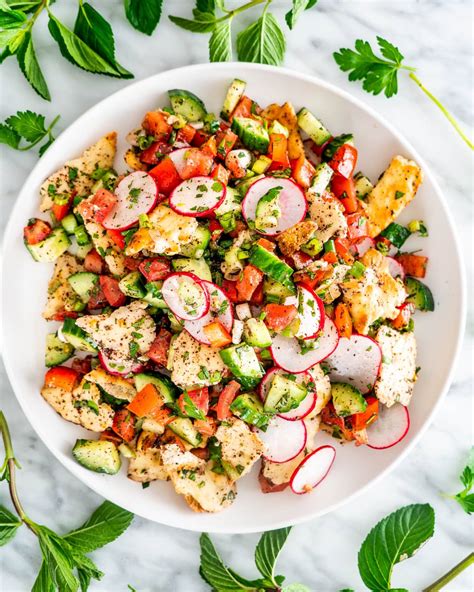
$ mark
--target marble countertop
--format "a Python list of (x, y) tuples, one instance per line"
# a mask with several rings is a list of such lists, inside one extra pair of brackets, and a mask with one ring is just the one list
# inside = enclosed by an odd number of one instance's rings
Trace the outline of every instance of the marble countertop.
[[(350, 91), (390, 119), (426, 159), (445, 193), (466, 252), (472, 251), (472, 222), (470, 173), (473, 165), (469, 151), (438, 111), (405, 76), (401, 78), (399, 96), (390, 100), (366, 94), (337, 69), (330, 55), (341, 46), (351, 46), (357, 37), (374, 40), (377, 33), (395, 42), (407, 57), (407, 63), (418, 66), (421, 79), (455, 114), (466, 129), (472, 116), (472, 31), (473, 8), (470, 0), (405, 0), (398, 2), (379, 0), (320, 0), (317, 8), (304, 14), (295, 31), (288, 36), (287, 67), (319, 76)], [(470, 520), (456, 504), (441, 499), (440, 491), (458, 491), (457, 478), (472, 440), (472, 350), (474, 329), (471, 308), (465, 339), (451, 388), (433, 422), (415, 449), (391, 474), (371, 488), (363, 499), (356, 499), (338, 511), (294, 528), (278, 565), (289, 580), (304, 582), (314, 591), (332, 592), (347, 587), (363, 589), (357, 570), (357, 552), (368, 530), (382, 517), (405, 504), (429, 501), (436, 510), (436, 536), (415, 558), (396, 567), (392, 585), (419, 591), (449, 569), (471, 551), (472, 531)], [(90, 587), (94, 591), (126, 591), (128, 582), (141, 592), (150, 591), (200, 592), (208, 589), (198, 577), (198, 535), (136, 518), (129, 530), (117, 542), (94, 554), (94, 559), (107, 576)], [(17, 479), (24, 505), (35, 520), (63, 532), (81, 523), (102, 500), (62, 467), (38, 439), (20, 409), (2, 369), (2, 407), (10, 423), (16, 452), (24, 467)], [(97, 101), (123, 87), (128, 82), (88, 74), (59, 59), (54, 43), (47, 33), (44, 15), (35, 30), (36, 48), (53, 96), (52, 104), (44, 103), (27, 85), (12, 58), (0, 68), (1, 102), (1, 121), (17, 109), (31, 109), (46, 114), (48, 120), (61, 113), (59, 129), (63, 129)], [(207, 61), (207, 37), (185, 33), (164, 19), (151, 39), (133, 30), (124, 19), (122, 2), (109, 0), (94, 3), (110, 22), (116, 34), (117, 56), (124, 66), (133, 70), (137, 79), (178, 66)], [(13, 542), (1, 550), (0, 588), (6, 592), (21, 592), (31, 589), (40, 561), (37, 545), (24, 527)], [(17, 153), (6, 148), (2, 152), (1, 189), (2, 229), (19, 188), (37, 157), (35, 153)], [(258, 535), (214, 536), (225, 558), (244, 573), (252, 574), (252, 554)], [(465, 573), (445, 589), (459, 592), (473, 590), (473, 571)], [(57, 2), (54, 10), (66, 22), (73, 23), (75, 3)], [(178, 1), (164, 3), (174, 13), (188, 16), (192, 2)], [(287, 9), (288, 2), (274, 1), (274, 12), (281, 18)], [(3, 503), (10, 504), (3, 484), (0, 494)], [(472, 259), (466, 262), (472, 287)]]

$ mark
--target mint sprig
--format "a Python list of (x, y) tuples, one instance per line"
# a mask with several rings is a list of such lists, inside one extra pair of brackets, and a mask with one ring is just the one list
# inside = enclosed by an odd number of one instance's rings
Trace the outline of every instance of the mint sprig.
[[(39, 150), (39, 154), (42, 155), (54, 140), (53, 129), (60, 117), (59, 114), (47, 127), (45, 123), (45, 116), (28, 110), (26, 111), (18, 111), (16, 114), (9, 117), (2, 123), (0, 123), (0, 143), (5, 144), (19, 151), (25, 151), (29, 150), (45, 139), (47, 140)], [(22, 143), (23, 139), (27, 144)]]
[(455, 500), (468, 515), (474, 513), (474, 493), (471, 492), (474, 486), (474, 448), (472, 446), (467, 463), (459, 477), (460, 482), (463, 486), (462, 490), (456, 494), (450, 495), (445, 494), (444, 497), (446, 497)]
[(160, 20), (162, 12), (163, 0), (125, 0), (124, 4), (126, 17), (132, 26), (139, 31), (151, 36)]

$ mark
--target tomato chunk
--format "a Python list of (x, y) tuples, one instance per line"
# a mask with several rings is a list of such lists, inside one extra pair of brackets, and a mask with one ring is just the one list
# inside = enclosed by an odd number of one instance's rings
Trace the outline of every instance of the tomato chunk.
[(84, 267), (86, 271), (93, 273), (99, 274), (103, 273), (104, 269), (104, 261), (97, 251), (94, 249), (88, 252), (84, 260)]
[(242, 385), (233, 380), (226, 385), (220, 394), (219, 397), (216, 410), (218, 420), (222, 421), (232, 416), (232, 412), (230, 410), (230, 406), (237, 395)]
[(215, 321), (210, 323), (203, 328), (204, 333), (209, 340), (212, 347), (218, 348), (223, 347), (233, 342), (229, 333), (219, 321)]
[(68, 201), (67, 203), (63, 204), (53, 203), (52, 210), (52, 212), (55, 218), (58, 222), (60, 221), (69, 213), (72, 202), (72, 196)]
[(329, 163), (329, 166), (336, 172), (347, 179), (353, 175), (357, 161), (357, 149), (353, 146), (349, 144), (344, 144), (338, 148), (333, 157)]
[(147, 352), (147, 356), (156, 363), (163, 366), (166, 366), (168, 359), (169, 346), (171, 341), (172, 335), (167, 329), (161, 328), (151, 346), (150, 350)]
[(185, 180), (197, 176), (206, 176), (210, 173), (214, 163), (213, 159), (213, 155), (203, 151), (203, 148), (199, 149), (195, 148), (190, 148), (186, 150), (184, 160), (185, 164), (180, 172), (181, 179)]
[(135, 434), (135, 418), (129, 410), (125, 409), (121, 409), (116, 412), (113, 419), (112, 430), (126, 442), (130, 442), (134, 438)]
[(348, 225), (348, 238), (352, 240), (362, 237), (368, 236), (368, 231), (367, 218), (359, 213), (354, 213), (346, 216), (346, 220)]
[(244, 117), (249, 118), (253, 116), (254, 106), (254, 101), (247, 96), (245, 94), (240, 100), (231, 115), (230, 120), (231, 122), (234, 117)]
[[(209, 410), (209, 394), (208, 387), (203, 387), (203, 388), (191, 390), (187, 391), (187, 394), (191, 400), (196, 406), (200, 410), (205, 414), (206, 416)], [(185, 392), (178, 399), (178, 405), (183, 413), (187, 415), (186, 407), (187, 405), (185, 398)]]
[(99, 279), (100, 285), (102, 289), (104, 295), (109, 305), (113, 307), (118, 307), (124, 305), (126, 301), (126, 296), (121, 291), (119, 287), (119, 283), (116, 279), (106, 275), (101, 275)]
[(155, 385), (149, 383), (138, 392), (132, 401), (128, 404), (127, 409), (139, 417), (144, 417), (150, 414), (155, 410), (163, 405), (163, 401)]
[(191, 126), (192, 125), (186, 124), (183, 128), (179, 129), (176, 138), (178, 142), (186, 142), (190, 145), (193, 140), (197, 130)]
[(45, 376), (44, 387), (49, 388), (59, 388), (68, 391), (72, 391), (73, 389), (79, 381), (80, 377), (78, 373), (71, 368), (61, 366), (57, 366), (47, 371)]
[(156, 281), (161, 280), (166, 278), (170, 271), (170, 262), (163, 258), (154, 258), (152, 259), (146, 259), (139, 264), (138, 268), (148, 281)]
[(263, 272), (254, 266), (252, 265), (247, 265), (242, 272), (242, 277), (236, 283), (236, 288), (238, 296), (241, 301), (249, 301), (256, 289), (263, 280)]
[(298, 313), (296, 306), (292, 305), (286, 305), (270, 303), (264, 306), (264, 311), (266, 314), (264, 321), (267, 327), (277, 332), (281, 331), (287, 327), (296, 317)]
[(268, 154), (272, 161), (281, 165), (285, 168), (290, 166), (290, 162), (288, 157), (287, 146), (287, 139), (285, 135), (281, 134), (271, 134)]
[(379, 402), (377, 398), (373, 396), (366, 397), (367, 406), (365, 411), (361, 413), (353, 414), (350, 418), (350, 422), (354, 431), (359, 431), (366, 428), (370, 424), (377, 419), (378, 415), (379, 407)]
[(307, 158), (303, 154), (299, 158), (291, 161), (292, 176), (297, 183), (302, 187), (306, 189), (310, 187), (313, 178), (315, 173), (315, 168)]
[(147, 112), (142, 123), (143, 128), (148, 134), (153, 136), (158, 139), (165, 139), (167, 140), (172, 130), (172, 126), (167, 122), (169, 115), (161, 111)]
[(230, 173), (229, 172), (225, 167), (220, 164), (216, 164), (211, 172), (211, 177), (216, 179), (218, 180), (225, 185), (227, 185), (229, 180)]
[(38, 243), (47, 238), (51, 233), (52, 229), (49, 223), (39, 219), (35, 218), (30, 220), (28, 225), (24, 229), (24, 239), (28, 245), (33, 245)]
[(107, 230), (107, 234), (109, 237), (120, 250), (124, 250), (125, 246), (125, 240), (122, 234), (119, 230), (111, 229), (113, 230)]
[(164, 156), (172, 151), (172, 146), (164, 141), (158, 141), (153, 143), (147, 148), (140, 153), (139, 157), (140, 161), (146, 164), (152, 165), (156, 165)]
[(415, 311), (415, 306), (411, 303), (404, 303), (399, 309), (399, 313), (397, 317), (392, 321), (392, 325), (395, 329), (399, 330), (404, 328), (408, 325), (412, 315)]
[(217, 156), (225, 160), (226, 157), (230, 151), (234, 146), (238, 139), (237, 135), (229, 129), (225, 129), (227, 130), (220, 131), (216, 134), (217, 150)]
[(424, 256), (407, 253), (403, 253), (394, 257), (402, 266), (404, 270), (407, 275), (419, 278), (425, 278), (426, 270), (428, 262), (428, 258)]
[(331, 180), (331, 188), (333, 193), (340, 201), (344, 207), (345, 210), (348, 214), (356, 212), (358, 207), (358, 203), (356, 195), (354, 182), (352, 178), (347, 178), (336, 173)]
[(237, 282), (229, 280), (224, 279), (221, 287), (224, 292), (229, 299), (234, 303), (239, 302), (239, 296), (237, 290)]
[(83, 218), (87, 220), (93, 220), (100, 224), (102, 224), (104, 220), (117, 203), (117, 199), (115, 195), (106, 189), (99, 189), (94, 195), (93, 197), (86, 200), (81, 201), (77, 207), (77, 209)]
[(167, 195), (180, 184), (182, 180), (178, 173), (174, 164), (169, 157), (164, 157), (158, 165), (149, 171), (149, 174), (154, 178), (160, 192)]

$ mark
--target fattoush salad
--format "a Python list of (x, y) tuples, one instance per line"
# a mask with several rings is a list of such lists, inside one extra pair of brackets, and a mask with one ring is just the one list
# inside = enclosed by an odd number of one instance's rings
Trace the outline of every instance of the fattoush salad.
[[(296, 112), (291, 103), (263, 108), (245, 94), (246, 83), (235, 79), (227, 91), (220, 117), (208, 112), (202, 100), (187, 90), (169, 90), (169, 103), (144, 114), (141, 126), (127, 136), (131, 148), (124, 154), (127, 174), (115, 173), (116, 133), (108, 134), (48, 178), (40, 188), (41, 210), (49, 219), (33, 218), (24, 229), (24, 244), (36, 262), (54, 262), (43, 317), (56, 323), (47, 337), (43, 397), (62, 418), (86, 428), (91, 434), (71, 445), (73, 458), (88, 470), (115, 475), (125, 463), (128, 477), (146, 487), (153, 480), (167, 480), (197, 512), (218, 512), (234, 502), (237, 482), (260, 460), (259, 481), (264, 494), (290, 488), (296, 494), (308, 493), (325, 478), (335, 459), (337, 442), (351, 442), (378, 450), (395, 445), (409, 429), (408, 407), (417, 377), (413, 312), (434, 310), (433, 296), (423, 281), (428, 257), (400, 250), (411, 234), (428, 234), (423, 221), (413, 220), (406, 228), (395, 220), (414, 198), (423, 176), (418, 164), (396, 154), (375, 184), (357, 170), (357, 150), (351, 133), (335, 136), (305, 107)], [(318, 444), (318, 430), (331, 433), (335, 446)]]

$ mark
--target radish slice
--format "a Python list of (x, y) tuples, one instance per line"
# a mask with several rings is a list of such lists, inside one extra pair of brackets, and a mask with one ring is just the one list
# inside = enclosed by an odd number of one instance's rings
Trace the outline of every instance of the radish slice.
[(297, 494), (301, 494), (308, 493), (323, 481), (329, 472), (334, 462), (336, 455), (336, 451), (334, 447), (329, 445), (325, 445), (318, 448), (304, 458), (295, 470), (290, 480), (290, 485), (293, 492)]
[(196, 320), (205, 316), (209, 310), (210, 302), (209, 295), (202, 282), (198, 277), (191, 273), (184, 272), (170, 274), (164, 281), (162, 287), (162, 296), (167, 305), (176, 316), (184, 320)]
[(329, 374), (331, 382), (345, 382), (352, 385), (363, 393), (367, 393), (372, 389), (379, 374), (382, 361), (382, 352), (378, 343), (369, 337), (355, 334), (348, 338), (340, 338), (337, 348), (331, 356), (327, 359), (326, 363), (330, 371)]
[(324, 304), (320, 298), (316, 295), (312, 289), (304, 285), (298, 285), (298, 292), (297, 296), (291, 296), (285, 299), (285, 305), (294, 304), (298, 311), (298, 317), (300, 321), (300, 325), (296, 337), (300, 339), (312, 339), (316, 338), (318, 334), (324, 327), (325, 314), (324, 309)]
[(101, 365), (109, 374), (119, 376), (125, 376), (131, 373), (135, 373), (140, 372), (143, 368), (143, 364), (138, 363), (135, 361), (125, 360), (127, 361), (119, 361), (111, 360), (104, 352), (99, 352), (98, 356)]
[(210, 177), (204, 176), (197, 176), (186, 180), (179, 184), (172, 192), (169, 199), (170, 207), (177, 213), (185, 216), (198, 217), (208, 216), (214, 210), (221, 205), (225, 198), (226, 192), (226, 188), (223, 183)]
[[(277, 415), (277, 416), (290, 421), (294, 421), (302, 419), (308, 415), (314, 408), (316, 404), (316, 394), (314, 381), (310, 374), (305, 372), (295, 375), (295, 382), (304, 386), (308, 389), (308, 393), (297, 408), (291, 410)], [(264, 402), (270, 389), (273, 378), (278, 374), (287, 374), (285, 371), (277, 367), (269, 369), (260, 384), (259, 393), (262, 400)]]
[(375, 242), (373, 238), (369, 237), (361, 237), (353, 242), (350, 249), (353, 255), (363, 256), (368, 250), (375, 247)]
[(291, 227), (304, 219), (307, 209), (307, 203), (303, 192), (298, 185), (289, 179), (281, 178), (267, 177), (253, 183), (248, 190), (242, 203), (242, 213), (247, 223), (255, 221), (258, 202), (270, 190), (278, 187), (282, 188), (278, 196), (278, 204), (281, 211), (281, 215), (277, 220), (277, 225), (264, 231), (260, 230), (258, 232), (267, 235), (276, 235)]
[(211, 282), (204, 280), (200, 281), (208, 293), (210, 301), (210, 307), (208, 313), (198, 320), (188, 320), (184, 322), (184, 327), (195, 339), (204, 344), (210, 345), (210, 341), (204, 331), (204, 327), (217, 319), (229, 333), (232, 331), (233, 321), (233, 312), (231, 303), (223, 291), (217, 286)]
[(399, 277), (402, 279), (406, 278), (405, 277), (405, 272), (403, 267), (397, 260), (392, 257), (387, 257), (388, 269), (388, 270), (391, 276), (395, 278)]
[(111, 230), (124, 230), (129, 228), (136, 224), (140, 215), (149, 213), (154, 207), (158, 196), (157, 186), (152, 176), (147, 173), (142, 171), (135, 171), (120, 181), (115, 190), (115, 195), (117, 199), (117, 203), (105, 218), (103, 222), (104, 228)]
[(306, 353), (301, 353), (301, 346), (296, 338), (288, 338), (277, 334), (273, 338), (272, 344), (270, 351), (275, 364), (284, 370), (290, 373), (300, 373), (306, 371), (332, 354), (338, 345), (339, 337), (337, 330), (332, 320), (326, 316), (322, 335), (318, 340), (315, 349), (311, 350)]
[(410, 423), (410, 417), (408, 408), (400, 404), (396, 404), (389, 408), (379, 404), (379, 414), (376, 420), (368, 426), (367, 431), (368, 442), (367, 444), (370, 448), (379, 450), (389, 448), (395, 445), (403, 439), (409, 431)]
[(307, 431), (305, 423), (301, 420), (297, 421), (289, 421), (280, 417), (276, 416), (272, 418), (266, 431), (259, 431), (258, 435), (265, 445), (265, 452), (263, 455), (265, 459), (277, 463), (283, 463), (293, 459), (304, 449), (307, 439)]

